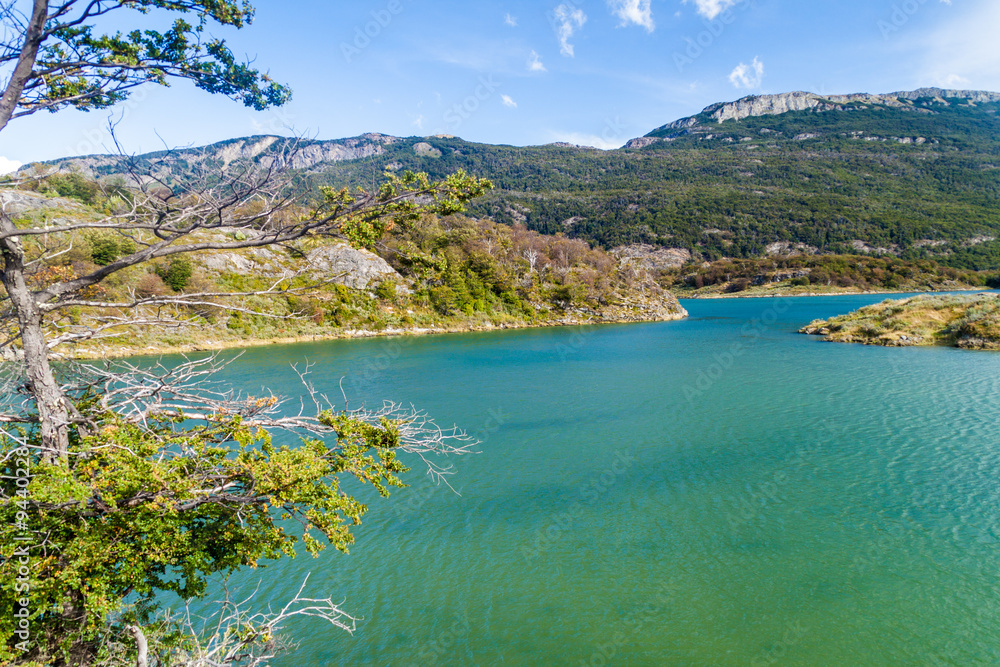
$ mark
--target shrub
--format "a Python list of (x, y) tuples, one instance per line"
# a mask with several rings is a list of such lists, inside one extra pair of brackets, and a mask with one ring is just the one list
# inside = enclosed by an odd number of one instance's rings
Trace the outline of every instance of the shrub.
[(383, 300), (391, 300), (395, 298), (396, 294), (396, 283), (390, 280), (384, 280), (378, 284), (375, 290), (375, 293), (377, 297)]
[(749, 287), (749, 280), (745, 278), (739, 278), (734, 280), (727, 285), (725, 289), (725, 293), (736, 293), (744, 291)]
[(111, 236), (94, 236), (89, 239), (91, 251), (90, 255), (94, 263), (100, 266), (105, 266), (111, 263), (120, 257), (130, 254), (136, 250), (135, 243), (130, 239)]
[(145, 298), (156, 296), (162, 296), (168, 294), (169, 288), (160, 276), (155, 273), (145, 273), (136, 283), (135, 291), (137, 296)]
[(156, 272), (169, 287), (177, 292), (183, 291), (187, 284), (193, 272), (193, 266), (190, 260), (184, 257), (176, 257), (167, 265), (157, 267)]

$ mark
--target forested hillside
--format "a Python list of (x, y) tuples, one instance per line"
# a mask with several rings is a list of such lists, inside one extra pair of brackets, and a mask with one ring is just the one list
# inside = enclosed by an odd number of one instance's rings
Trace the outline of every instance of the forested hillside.
[[(299, 160), (303, 187), (327, 184), (342, 186), (371, 181), (385, 170), (414, 169), (440, 178), (460, 168), (491, 179), (497, 188), (473, 207), (471, 213), (550, 234), (562, 233), (610, 248), (633, 243), (688, 249), (695, 259), (745, 258), (793, 251), (806, 253), (895, 255), (909, 260), (930, 259), (961, 269), (1000, 270), (1000, 95), (983, 93), (978, 100), (942, 95), (909, 94), (907, 98), (828, 103), (806, 110), (717, 121), (711, 114), (718, 104), (699, 115), (664, 126), (618, 150), (604, 151), (560, 145), (520, 147), (477, 144), (446, 136), (400, 139), (377, 134), (339, 142), (305, 142), (301, 149), (312, 158)], [(241, 157), (260, 160), (288, 148), (287, 140), (257, 138), (227, 142), (203, 150), (219, 164)], [(115, 173), (112, 166), (84, 160), (71, 162), (100, 174)], [(200, 154), (191, 150), (177, 154), (178, 164), (187, 164)], [(264, 148), (247, 149), (252, 140)]]

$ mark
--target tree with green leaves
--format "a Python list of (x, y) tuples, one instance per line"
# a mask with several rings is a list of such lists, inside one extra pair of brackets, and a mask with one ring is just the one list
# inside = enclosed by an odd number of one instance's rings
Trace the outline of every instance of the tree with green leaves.
[[(188, 79), (207, 92), (224, 94), (258, 110), (285, 103), (290, 97), (289, 89), (245, 63), (239, 62), (224, 42), (205, 35), (208, 22), (240, 28), (251, 24), (254, 13), (249, 3), (226, 0), (33, 0), (30, 15), (20, 12), (17, 2), (0, 3), (5, 40), (0, 43), (0, 68), (12, 70), (0, 100), (0, 132), (13, 119), (42, 111), (55, 111), (68, 107), (86, 110), (107, 108), (127, 98), (130, 91), (146, 82), (167, 85), (172, 78)], [(178, 17), (168, 29), (104, 33), (96, 26), (106, 18), (127, 11), (145, 14), (161, 11), (172, 12), (193, 18), (193, 23)]]
[[(129, 635), (163, 665), (263, 664), (275, 650), (276, 625), (294, 615), (316, 615), (339, 627), (350, 627), (350, 618), (329, 601), (297, 597), (278, 614), (263, 617), (230, 605), (214, 630), (203, 636), (184, 618), (157, 616), (157, 594), (168, 590), (189, 599), (204, 594), (209, 577), (259, 565), (262, 559), (295, 555), (297, 543), (314, 555), (327, 544), (346, 551), (366, 508), (342, 489), (341, 478), (352, 477), (386, 495), (406, 468), (396, 455), (402, 451), (423, 458), (439, 476), (436, 455), (463, 452), (468, 444), (460, 432), (444, 432), (423, 415), (393, 407), (348, 412), (325, 401), (301, 373), (314, 409), (289, 413), (282, 398), (220, 391), (211, 382), (218, 360), (194, 360), (176, 367), (142, 367), (122, 362), (85, 366), (50, 364), (53, 349), (137, 324), (166, 325), (156, 313), (161, 305), (220, 307), (221, 301), (241, 294), (201, 293), (171, 294), (133, 292), (127, 299), (107, 300), (100, 283), (140, 264), (180, 265), (184, 257), (203, 250), (235, 251), (330, 237), (369, 247), (394, 225), (407, 224), (426, 214), (452, 214), (492, 186), (460, 172), (436, 182), (421, 174), (390, 175), (374, 190), (325, 189), (306, 202), (289, 194), (294, 143), (288, 152), (258, 163), (234, 165), (228, 172), (191, 174), (181, 182), (162, 182), (155, 165), (143, 170), (130, 163), (128, 184), (104, 192), (104, 217), (43, 225), (21, 221), (0, 209), (3, 319), (14, 324), (2, 370), (0, 421), (0, 606), (0, 663), (30, 665), (128, 664), (138, 650)], [(106, 108), (122, 100), (138, 85), (181, 78), (259, 109), (287, 101), (290, 91), (234, 57), (224, 43), (205, 34), (209, 22), (241, 28), (251, 22), (253, 8), (230, 0), (34, 1), (30, 14), (20, 14), (18, 2), (0, 5), (4, 30), (0, 65), (11, 73), (0, 98), (0, 132), (14, 119), (43, 110)], [(98, 233), (118, 241), (99, 264), (72, 275), (45, 270), (82, 233)], [(167, 29), (104, 33), (98, 28), (110, 14), (130, 12), (183, 15)], [(53, 317), (75, 307), (108, 313), (100, 326), (51, 327)], [(288, 295), (292, 288), (281, 279), (259, 295)], [(283, 430), (297, 434), (297, 445), (275, 443), (271, 435)]]

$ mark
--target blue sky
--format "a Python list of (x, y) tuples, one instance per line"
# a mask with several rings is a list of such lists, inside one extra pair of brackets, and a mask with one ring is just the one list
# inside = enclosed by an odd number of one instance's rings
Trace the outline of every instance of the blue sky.
[[(565, 141), (610, 149), (665, 123), (697, 112), (709, 104), (755, 94), (806, 90), (820, 93), (887, 92), (930, 86), (1000, 90), (1000, 3), (995, 0), (495, 0), (466, 1), (418, 0), (290, 1), (258, 0), (255, 24), (241, 31), (216, 29), (238, 53), (245, 54), (295, 91), (291, 104), (276, 110), (255, 113), (230, 100), (206, 94), (184, 83), (144, 89), (114, 111), (120, 140), (130, 153), (201, 144), (252, 134), (301, 134), (322, 139), (343, 138), (371, 131), (403, 136), (450, 133), (472, 141), (525, 145)], [(0, 165), (110, 150), (107, 112), (63, 111), (15, 120), (0, 134)]]

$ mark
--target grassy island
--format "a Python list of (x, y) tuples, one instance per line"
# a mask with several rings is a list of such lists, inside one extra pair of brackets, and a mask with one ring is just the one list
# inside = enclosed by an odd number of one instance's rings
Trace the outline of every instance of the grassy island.
[(900, 300), (889, 300), (862, 308), (852, 313), (825, 320), (817, 320), (802, 328), (801, 333), (824, 336), (830, 341), (889, 346), (944, 345), (969, 349), (1000, 350), (1000, 295), (989, 293), (964, 295), (923, 295)]

